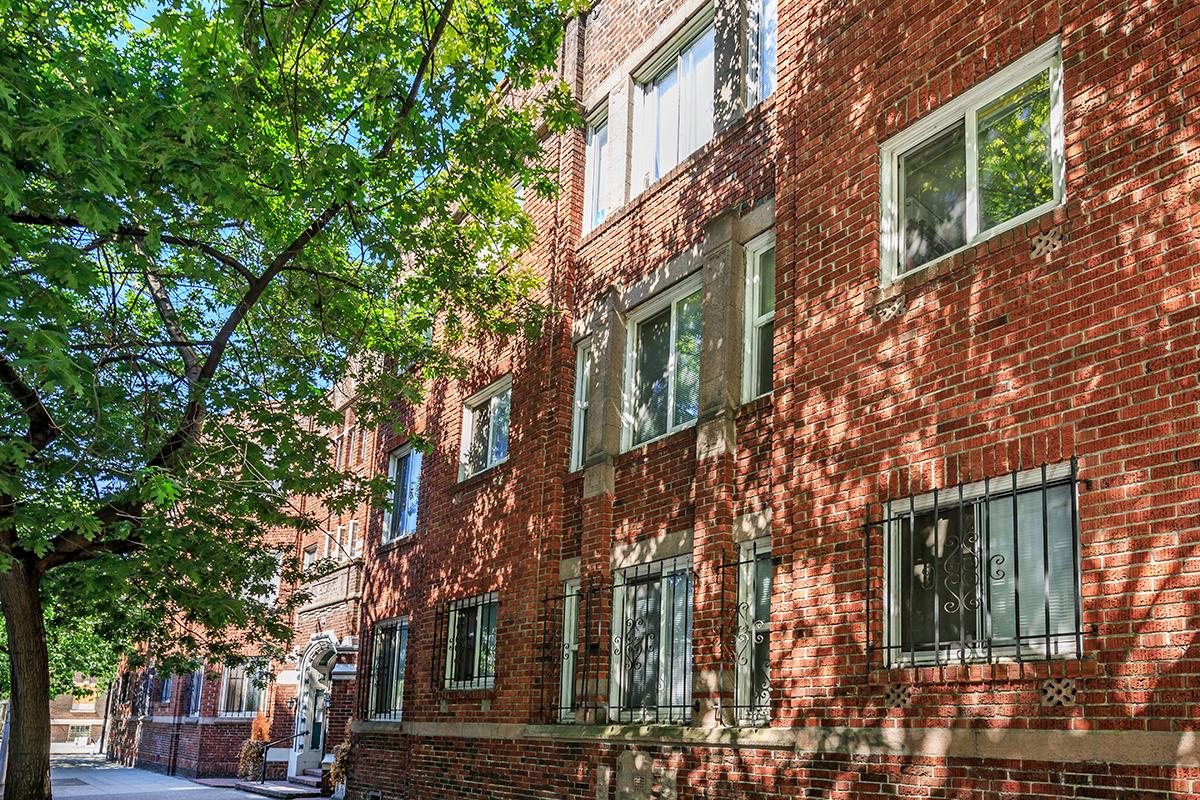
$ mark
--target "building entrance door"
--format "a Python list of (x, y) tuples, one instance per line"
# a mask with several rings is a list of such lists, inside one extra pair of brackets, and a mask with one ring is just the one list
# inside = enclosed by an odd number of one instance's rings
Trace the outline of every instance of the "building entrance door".
[(324, 758), (331, 685), (330, 672), (336, 653), (331, 649), (317, 655), (302, 668), (298, 690), (298, 703), (296, 721), (296, 736), (289, 760), (289, 775), (302, 775), (304, 771), (320, 769)]

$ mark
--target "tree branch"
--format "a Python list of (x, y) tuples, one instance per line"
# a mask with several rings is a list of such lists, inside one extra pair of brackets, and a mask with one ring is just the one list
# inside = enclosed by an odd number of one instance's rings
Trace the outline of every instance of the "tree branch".
[[(152, 299), (171, 341), (176, 344), (179, 355), (184, 363), (185, 375), (190, 383), (194, 383), (199, 373), (200, 363), (195, 351), (189, 343), (189, 338), (184, 331), (166, 288), (159, 276), (148, 270), (143, 270), (143, 276), (151, 295)], [(141, 255), (153, 264), (153, 260), (144, 251), (139, 241), (134, 247)]]
[(25, 439), (37, 451), (42, 450), (58, 436), (59, 429), (37, 391), (25, 382), (6, 358), (0, 354), (0, 382), (21, 406), (29, 422)]

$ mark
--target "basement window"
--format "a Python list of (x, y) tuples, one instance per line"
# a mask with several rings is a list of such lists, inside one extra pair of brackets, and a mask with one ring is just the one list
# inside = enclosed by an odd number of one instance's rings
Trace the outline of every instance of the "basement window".
[(1018, 472), (999, 478), (893, 501), (885, 506), (886, 517), (880, 524), (885, 538), (884, 653), (889, 666), (1006, 660), (1037, 660), (1082, 655), (1082, 633), (1075, 466), (1073, 462)]
[(1056, 38), (949, 102), (913, 126), (888, 140), (882, 147), (882, 271), (885, 282), (892, 281), (1040, 215), (1062, 203), (1065, 192), (1062, 77), (1059, 43)]
[(441, 609), (438, 627), (445, 635), (445, 662), (442, 671), (444, 689), (488, 689), (494, 686), (496, 665), (498, 596), (494, 593), (451, 602)]

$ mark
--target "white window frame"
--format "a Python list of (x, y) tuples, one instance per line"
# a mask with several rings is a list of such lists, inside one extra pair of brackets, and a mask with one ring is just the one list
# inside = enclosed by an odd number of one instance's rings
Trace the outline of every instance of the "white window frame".
[[(512, 399), (511, 395), (512, 377), (510, 373), (464, 401), (461, 431), (459, 470), (459, 480), (461, 481), (487, 471), (507, 461), (511, 454), (511, 445)], [(504, 458), (492, 461), (491, 456), (493, 431), (489, 430), (488, 444), (485, 463), (475, 472), (470, 472), (469, 455), (471, 442), (473, 438), (476, 410), (486, 402), (493, 406), (497, 399), (507, 391), (509, 395), (509, 428), (507, 432), (509, 445)], [(496, 414), (489, 414), (489, 425), (494, 424)]]
[(744, 318), (742, 388), (743, 401), (748, 402), (762, 396), (773, 393), (773, 386), (765, 392), (760, 393), (755, 390), (758, 384), (759, 345), (757, 334), (759, 328), (769, 322), (773, 323), (775, 316), (774, 304), (769, 312), (760, 315), (756, 314), (762, 292), (760, 277), (761, 257), (775, 246), (775, 233), (773, 229), (751, 240), (745, 247), (745, 301)]
[[(901, 643), (903, 634), (901, 588), (897, 581), (905, 578), (904, 554), (899, 543), (902, 537), (898, 520), (901, 515), (931, 511), (935, 508), (934, 493), (930, 492), (914, 498), (890, 501), (885, 506), (886, 519), (895, 520), (886, 528), (884, 587), (884, 641)], [(961, 497), (964, 503), (980, 500), (989, 495), (994, 499), (1041, 486), (1043, 481), (1042, 469), (1037, 468), (1017, 472), (1015, 484), (1010, 476), (962, 485)], [(1034, 658), (1066, 659), (1075, 656), (1074, 643), (1060, 652), (1046, 654), (1036, 641), (1024, 646), (1025, 651), (1018, 660), (1015, 646), (991, 647), (991, 662), (999, 663)], [(892, 658), (890, 666), (898, 667), (911, 664), (924, 665), (948, 662), (946, 652), (938, 653), (932, 650), (917, 650), (911, 653), (906, 650)], [(1060, 483), (1071, 476), (1070, 461), (1046, 466), (1045, 483)], [(957, 506), (960, 497), (959, 486), (937, 492), (941, 507)], [(1078, 494), (1076, 486), (1071, 486), (1071, 501), (1076, 510), (1074, 517), (1078, 517)], [(1078, 529), (1071, 532), (1077, 552), (1075, 564), (1080, 564)], [(972, 662), (987, 663), (985, 655), (967, 659)], [(1082, 602), (1081, 592), (1078, 599)]]
[[(679, 303), (703, 288), (703, 277), (701, 273), (686, 279), (676, 286), (664, 291), (631, 314), (628, 319), (625, 358), (625, 374), (622, 409), (622, 452), (653, 443), (679, 431), (696, 425), (699, 417), (676, 424), (674, 418), (676, 359), (676, 308)], [(669, 306), (671, 310), (669, 326), (670, 337), (668, 366), (667, 429), (663, 434), (635, 444), (633, 440), (636, 425), (634, 404), (636, 388), (637, 336), (639, 326)], [(702, 295), (701, 304), (701, 314), (703, 319), (703, 299)]]
[[(585, 134), (585, 155), (583, 229), (585, 234), (597, 227), (606, 219), (608, 210), (605, 206), (607, 183), (605, 178), (612, 155), (609, 135), (607, 97), (600, 110), (588, 121)], [(603, 148), (596, 144), (596, 135), (603, 130)]]
[(359, 536), (359, 524), (357, 520), (351, 520), (348, 524), (349, 547), (348, 548), (349, 558), (353, 559), (361, 557), (363, 550), (363, 544), (362, 537)]
[(333, 557), (337, 563), (343, 563), (347, 560), (345, 547), (346, 525), (338, 525), (336, 528), (336, 537), (333, 543)]
[(578, 578), (563, 582), (562, 637), (562, 656), (559, 692), (559, 722), (574, 722), (576, 718), (574, 705), (577, 699), (576, 673), (579, 645), (579, 619), (581, 582)]
[(315, 543), (306, 547), (302, 551), (302, 563), (303, 569), (308, 570), (315, 566), (319, 559), (318, 553), (319, 547)]
[[(420, 480), (423, 469), (423, 453), (409, 445), (404, 445), (392, 451), (389, 456), (387, 477), (391, 492), (390, 502), (385, 504), (381, 540), (382, 544), (388, 544), (412, 536), (416, 533), (416, 526), (420, 520)], [(411, 521), (411, 530), (406, 530), (409, 525), (407, 506), (407, 499), (412, 478), (414, 455), (421, 466), (418, 470), (416, 479), (417, 507), (416, 518)], [(402, 488), (397, 486), (401, 463), (407, 461), (404, 468), (405, 484)], [(403, 501), (403, 507), (397, 508), (397, 488)]]
[(493, 670), (493, 674), (484, 676), (479, 675), (469, 680), (458, 680), (453, 677), (457, 653), (457, 632), (458, 622), (463, 613), (471, 613), (476, 615), (476, 635), (474, 643), (473, 663), (477, 670), (483, 649), (484, 639), (482, 621), (483, 611), (488, 605), (496, 604), (496, 647), (498, 656), (499, 634), (499, 612), (498, 593), (491, 592), (486, 594), (458, 600), (451, 603), (447, 620), (445, 660), (445, 667), (443, 673), (443, 688), (449, 690), (493, 689), (498, 667)]
[[(694, 17), (644, 65), (634, 75), (636, 86), (635, 98), (633, 162), (633, 195), (637, 194), (653, 185), (677, 166), (683, 163), (715, 136), (717, 47), (714, 22), (715, 7), (710, 4)], [(713, 101), (712, 131), (707, 138), (689, 149), (682, 135), (686, 102), (683, 97), (683, 56), (702, 38), (710, 34), (714, 37), (713, 55), (714, 85), (709, 87)], [(676, 162), (663, 168), (657, 162), (657, 83), (672, 70), (676, 70), (679, 101)]]
[[(241, 701), (241, 706), (238, 710), (225, 708), (228, 680), (231, 670), (237, 668), (226, 666), (222, 671), (222, 677), (220, 689), (218, 717), (249, 718), (265, 712), (265, 705), (267, 690), (267, 677), (265, 667), (251, 663), (242, 664), (244, 680)], [(257, 692), (259, 696), (259, 703), (258, 708), (248, 711), (246, 701), (251, 690)], [(261, 679), (263, 683), (262, 687), (256, 686), (256, 679)]]
[[(369, 706), (367, 715), (372, 721), (398, 722), (402, 720), (403, 715), (407, 662), (407, 646), (410, 633), (408, 616), (376, 622), (372, 630), (371, 672), (368, 698)], [(392, 698), (392, 710), (383, 714), (378, 713), (376, 700), (378, 688), (380, 656), (378, 650), (378, 631), (388, 627), (396, 628), (397, 646), (392, 656), (392, 673), (393, 681), (398, 670), (400, 674), (400, 683), (399, 696)]]
[[(752, 0), (748, 9), (747, 44), (747, 75), (746, 92), (747, 106), (751, 107), (773, 94), (777, 83), (778, 38), (776, 38), (776, 60), (771, 66), (771, 83), (769, 88), (764, 86), (764, 76), (762, 60), (765, 32), (762, 22), (763, 7), (768, 0)], [(776, 18), (776, 37), (778, 37), (778, 0), (775, 0)]]
[[(632, 723), (660, 721), (666, 724), (685, 724), (691, 721), (691, 696), (687, 698), (686, 708), (676, 711), (670, 701), (674, 683), (663, 681), (663, 660), (665, 655), (671, 652), (668, 648), (673, 622), (664, 610), (665, 592), (663, 588), (664, 579), (673, 575), (692, 572), (693, 566), (692, 553), (686, 553), (658, 561), (653, 566), (654, 572), (638, 572), (647, 565), (636, 565), (614, 571), (614, 587), (612, 605), (612, 636), (619, 636), (618, 620), (625, 619), (626, 594), (630, 583), (640, 583), (648, 578), (657, 576), (660, 594), (658, 642), (658, 708), (667, 707), (665, 712), (648, 715), (642, 720), (633, 719)], [(628, 724), (631, 710), (623, 708), (622, 703), (629, 675), (613, 655), (613, 661), (610, 665), (610, 720), (622, 720), (621, 724)], [(694, 576), (688, 615), (689, 619), (686, 657), (684, 661), (684, 686), (694, 691), (695, 665), (695, 591)], [(681, 715), (673, 719), (672, 712)]]
[[(881, 279), (885, 285), (919, 272), (999, 234), (1031, 220), (1062, 204), (1066, 197), (1065, 177), (1066, 173), (1063, 116), (1063, 88), (1060, 38), (1056, 36), (1017, 61), (947, 102), (918, 122), (887, 140), (881, 147)], [(976, 115), (978, 110), (1049, 69), (1050, 99), (1050, 147), (1054, 195), (1053, 199), (989, 229), (979, 231), (978, 161)], [(903, 180), (899, 170), (900, 157), (965, 120), (966, 142), (966, 179), (965, 242), (963, 246), (907, 271), (901, 271), (901, 261), (903, 232), (900, 228)]]
[(160, 678), (160, 683), (157, 701), (160, 704), (166, 704), (171, 702), (173, 687), (174, 687), (173, 674), (168, 672), (165, 676)]
[(576, 344), (575, 385), (573, 399), (572, 430), (570, 467), (571, 471), (579, 470), (583, 465), (586, 442), (585, 420), (591, 394), (591, 371), (589, 362), (594, 358), (591, 338), (587, 338)]
[[(736, 677), (735, 695), (737, 708), (742, 717), (737, 720), (738, 724), (763, 725), (768, 724), (770, 719), (770, 704), (769, 699), (764, 713), (753, 717), (749, 715), (753, 664), (753, 637), (757, 634), (752, 617), (755, 612), (755, 561), (759, 556), (771, 556), (771, 544), (769, 535), (758, 539), (741, 543), (738, 548), (738, 609), (745, 607), (750, 610), (748, 615), (738, 614), (737, 624), (739, 641), (744, 640), (750, 642), (750, 652), (749, 661), (735, 663)], [(772, 562), (772, 597), (768, 598), (768, 606), (773, 608), (775, 570)], [(774, 626), (773, 619), (769, 617), (766, 632), (769, 641)], [(768, 659), (768, 675), (771, 666)]]

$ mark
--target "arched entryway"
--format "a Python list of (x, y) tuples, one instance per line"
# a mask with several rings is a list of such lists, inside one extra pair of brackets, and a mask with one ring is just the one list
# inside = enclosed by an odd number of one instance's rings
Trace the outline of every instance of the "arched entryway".
[(328, 713), (332, 695), (332, 672), (337, 660), (338, 651), (334, 636), (321, 634), (313, 637), (299, 660), (295, 731), (296, 735), (289, 758), (289, 776), (303, 775), (304, 771), (320, 769), (323, 761), (328, 730)]

